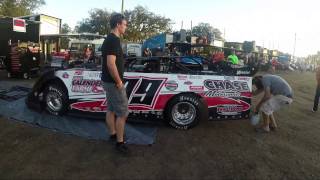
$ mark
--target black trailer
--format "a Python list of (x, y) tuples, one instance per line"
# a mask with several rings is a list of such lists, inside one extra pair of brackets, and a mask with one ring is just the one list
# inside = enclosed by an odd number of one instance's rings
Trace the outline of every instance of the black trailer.
[(26, 32), (17, 32), (13, 30), (13, 18), (9, 17), (0, 17), (0, 58), (5, 62), (0, 64), (4, 64), (10, 78), (12, 76), (17, 76), (27, 78), (32, 74), (40, 69), (40, 51), (37, 44), (39, 42), (40, 38), (39, 32), (40, 28), (39, 29), (40, 22), (35, 21), (25, 20), (26, 28)]

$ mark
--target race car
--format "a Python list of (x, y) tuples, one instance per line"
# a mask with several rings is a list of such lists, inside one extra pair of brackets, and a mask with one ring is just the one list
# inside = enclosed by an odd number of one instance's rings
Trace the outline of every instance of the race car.
[[(149, 58), (134, 58), (126, 60), (125, 85), (129, 103), (130, 117), (134, 117), (134, 119), (145, 119), (153, 121), (164, 120), (173, 127), (179, 129), (188, 129), (194, 127), (202, 120), (215, 120), (238, 119), (248, 118), (251, 106), (252, 86), (252, 78), (249, 76), (243, 76), (240, 71), (231, 76), (218, 75), (207, 70), (191, 69), (186, 66), (174, 57), (153, 57)], [(26, 103), (29, 108), (41, 111), (45, 110), (51, 114), (56, 115), (61, 115), (68, 113), (89, 117), (97, 117), (104, 118), (108, 104), (101, 80), (101, 67), (97, 66), (96, 67), (84, 65), (83, 66), (64, 69), (56, 69), (50, 70), (43, 74), (35, 84), (32, 90), (26, 99)], [(204, 65), (198, 64), (200, 68)]]

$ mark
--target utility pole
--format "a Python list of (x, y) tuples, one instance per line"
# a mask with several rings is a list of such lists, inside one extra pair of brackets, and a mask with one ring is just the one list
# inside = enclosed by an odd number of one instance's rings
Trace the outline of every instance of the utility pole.
[(192, 33), (193, 28), (192, 19), (191, 22), (191, 38), (193, 34)]
[(292, 55), (294, 60), (296, 49), (296, 42), (297, 36), (295, 32), (294, 45), (293, 54)]
[(122, 0), (121, 13), (122, 14), (124, 14), (124, 0)]

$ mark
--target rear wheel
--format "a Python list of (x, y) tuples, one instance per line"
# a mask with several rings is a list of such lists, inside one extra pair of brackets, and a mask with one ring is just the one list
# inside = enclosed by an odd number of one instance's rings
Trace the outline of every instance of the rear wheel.
[(45, 108), (50, 114), (57, 115), (61, 115), (65, 113), (67, 111), (68, 107), (68, 98), (66, 90), (62, 87), (57, 84), (52, 84), (54, 85), (50, 85), (45, 89), (44, 94), (44, 98)]
[(23, 78), (25, 79), (29, 79), (29, 74), (25, 72), (24, 74), (23, 72)]
[(169, 103), (166, 110), (166, 118), (169, 124), (173, 127), (178, 129), (182, 129), (186, 130), (191, 128), (195, 126), (199, 123), (199, 121), (206, 118), (207, 116), (207, 111), (205, 111), (206, 108), (204, 104), (201, 100), (201, 99), (194, 95), (184, 94), (177, 96), (169, 102)]

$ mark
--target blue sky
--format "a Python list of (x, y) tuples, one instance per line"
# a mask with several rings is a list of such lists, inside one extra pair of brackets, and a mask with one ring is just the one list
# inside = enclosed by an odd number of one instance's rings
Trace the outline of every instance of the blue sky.
[[(320, 18), (319, 3), (315, 0), (270, 0), (266, 1), (250, 0), (149, 0), (125, 0), (125, 9), (132, 9), (139, 4), (156, 13), (172, 19), (174, 23), (172, 26), (174, 30), (179, 30), (183, 20), (184, 28), (190, 28), (192, 19), (194, 25), (200, 22), (206, 22), (226, 33), (225, 36), (228, 41), (233, 41), (256, 40), (257, 44), (272, 49), (279, 49), (285, 52), (293, 53), (294, 35), (296, 32), (297, 36), (296, 56), (304, 56), (315, 53), (320, 49)], [(88, 17), (88, 10), (96, 8), (104, 8), (113, 11), (120, 11), (121, 7), (121, 0), (80, 0), (76, 1), (66, 0), (46, 0), (47, 5), (40, 8), (38, 12), (61, 18), (63, 23), (67, 23), (73, 27), (82, 19)]]

